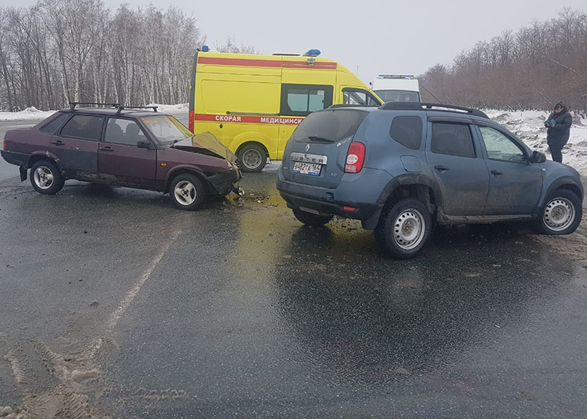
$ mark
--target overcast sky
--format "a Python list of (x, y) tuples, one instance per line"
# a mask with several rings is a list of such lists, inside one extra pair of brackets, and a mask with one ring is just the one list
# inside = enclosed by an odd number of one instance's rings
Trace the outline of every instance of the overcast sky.
[[(478, 41), (488, 40), (508, 29), (515, 30), (536, 20), (541, 21), (556, 17), (565, 6), (583, 12), (587, 12), (587, 0), (490, 0), (486, 1), (462, 0), (379, 1), (375, 0), (300, 0), (287, 2), (260, 0), (223, 0), (219, 1), (177, 0), (156, 1), (148, 0), (103, 0), (113, 11), (125, 2), (134, 7), (152, 3), (161, 9), (173, 5), (198, 18), (198, 25), (206, 36), (210, 47), (223, 43), (229, 34), (234, 35), (238, 44), (252, 45), (265, 55), (279, 52), (302, 53), (312, 48), (320, 49), (323, 56), (340, 62), (358, 75), (366, 83), (381, 73), (421, 74), (437, 63), (449, 64), (457, 53), (471, 47)], [(35, 4), (36, 0), (2, 0), (2, 5), (25, 6)]]

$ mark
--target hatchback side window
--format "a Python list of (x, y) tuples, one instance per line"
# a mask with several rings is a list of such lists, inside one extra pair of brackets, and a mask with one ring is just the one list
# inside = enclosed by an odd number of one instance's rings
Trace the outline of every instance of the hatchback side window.
[(101, 135), (103, 122), (103, 116), (78, 115), (74, 115), (66, 124), (61, 131), (61, 136), (78, 138), (95, 141), (98, 141)]
[(42, 127), (40, 129), (41, 132), (48, 134), (54, 134), (63, 123), (69, 118), (70, 114), (65, 113), (61, 113), (53, 119)]
[(524, 162), (526, 161), (524, 153), (521, 148), (510, 139), (502, 133), (490, 127), (480, 126), (479, 128), (481, 132), (482, 136), (489, 159), (496, 160), (514, 162)]
[(139, 141), (146, 141), (147, 139), (140, 127), (135, 121), (121, 118), (109, 118), (107, 125), (104, 141), (110, 143), (114, 143), (123, 145), (136, 146)]
[(476, 153), (470, 128), (467, 124), (443, 123), (433, 123), (432, 128), (432, 134), (431, 149), (433, 153), (450, 155), (475, 158)]
[(393, 119), (390, 130), (390, 135), (392, 139), (406, 147), (415, 150), (420, 150), (421, 145), (423, 126), (421, 117), (411, 116), (398, 116)]

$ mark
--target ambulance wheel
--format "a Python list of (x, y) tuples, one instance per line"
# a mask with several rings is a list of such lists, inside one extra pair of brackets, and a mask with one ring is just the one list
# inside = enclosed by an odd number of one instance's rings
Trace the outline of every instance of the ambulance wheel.
[(266, 151), (260, 146), (255, 144), (247, 144), (240, 148), (237, 154), (239, 166), (244, 172), (261, 172), (266, 165), (267, 157)]

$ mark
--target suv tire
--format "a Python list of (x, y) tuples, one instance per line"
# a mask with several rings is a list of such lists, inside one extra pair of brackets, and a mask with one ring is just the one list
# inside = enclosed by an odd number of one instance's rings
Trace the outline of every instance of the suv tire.
[(314, 214), (298, 209), (293, 209), (294, 216), (301, 222), (306, 225), (317, 227), (322, 226), (330, 221), (333, 217), (333, 215), (318, 215)]
[(539, 232), (548, 235), (563, 235), (573, 233), (579, 225), (582, 217), (582, 208), (581, 201), (572, 191), (561, 189), (554, 192), (548, 200), (541, 213), (541, 218), (537, 225)]
[(181, 173), (173, 178), (170, 185), (169, 192), (172, 201), (177, 208), (184, 210), (193, 211), (199, 209), (206, 201), (208, 193), (201, 180), (196, 175), (189, 173)]
[(390, 253), (393, 258), (400, 259), (406, 259), (415, 256), (422, 248), (428, 240), (432, 226), (430, 213), (422, 202), (413, 198), (407, 198), (399, 201), (390, 207), (383, 213), (375, 232), (376, 241)]
[(40, 160), (33, 164), (30, 171), (30, 181), (35, 190), (41, 194), (52, 195), (60, 191), (64, 185), (65, 179), (54, 162), (47, 160)]
[(254, 144), (245, 144), (238, 152), (238, 163), (240, 168), (245, 172), (253, 173), (256, 172), (261, 172), (264, 167), (265, 167), (267, 159), (267, 155), (265, 151), (261, 146)]

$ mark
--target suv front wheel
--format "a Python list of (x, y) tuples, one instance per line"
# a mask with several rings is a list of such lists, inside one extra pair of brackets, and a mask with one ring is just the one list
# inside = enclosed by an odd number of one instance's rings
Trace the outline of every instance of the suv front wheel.
[(548, 201), (542, 212), (542, 217), (538, 225), (539, 232), (550, 235), (558, 235), (571, 234), (577, 229), (582, 217), (582, 208), (580, 199), (571, 191), (562, 189), (555, 192)]
[(419, 200), (412, 198), (407, 198), (397, 202), (393, 205), (383, 214), (375, 231), (375, 236), (378, 243), (386, 249), (395, 259), (405, 259), (413, 257), (422, 249), (429, 237), (431, 229), (431, 216), (425, 205)]

